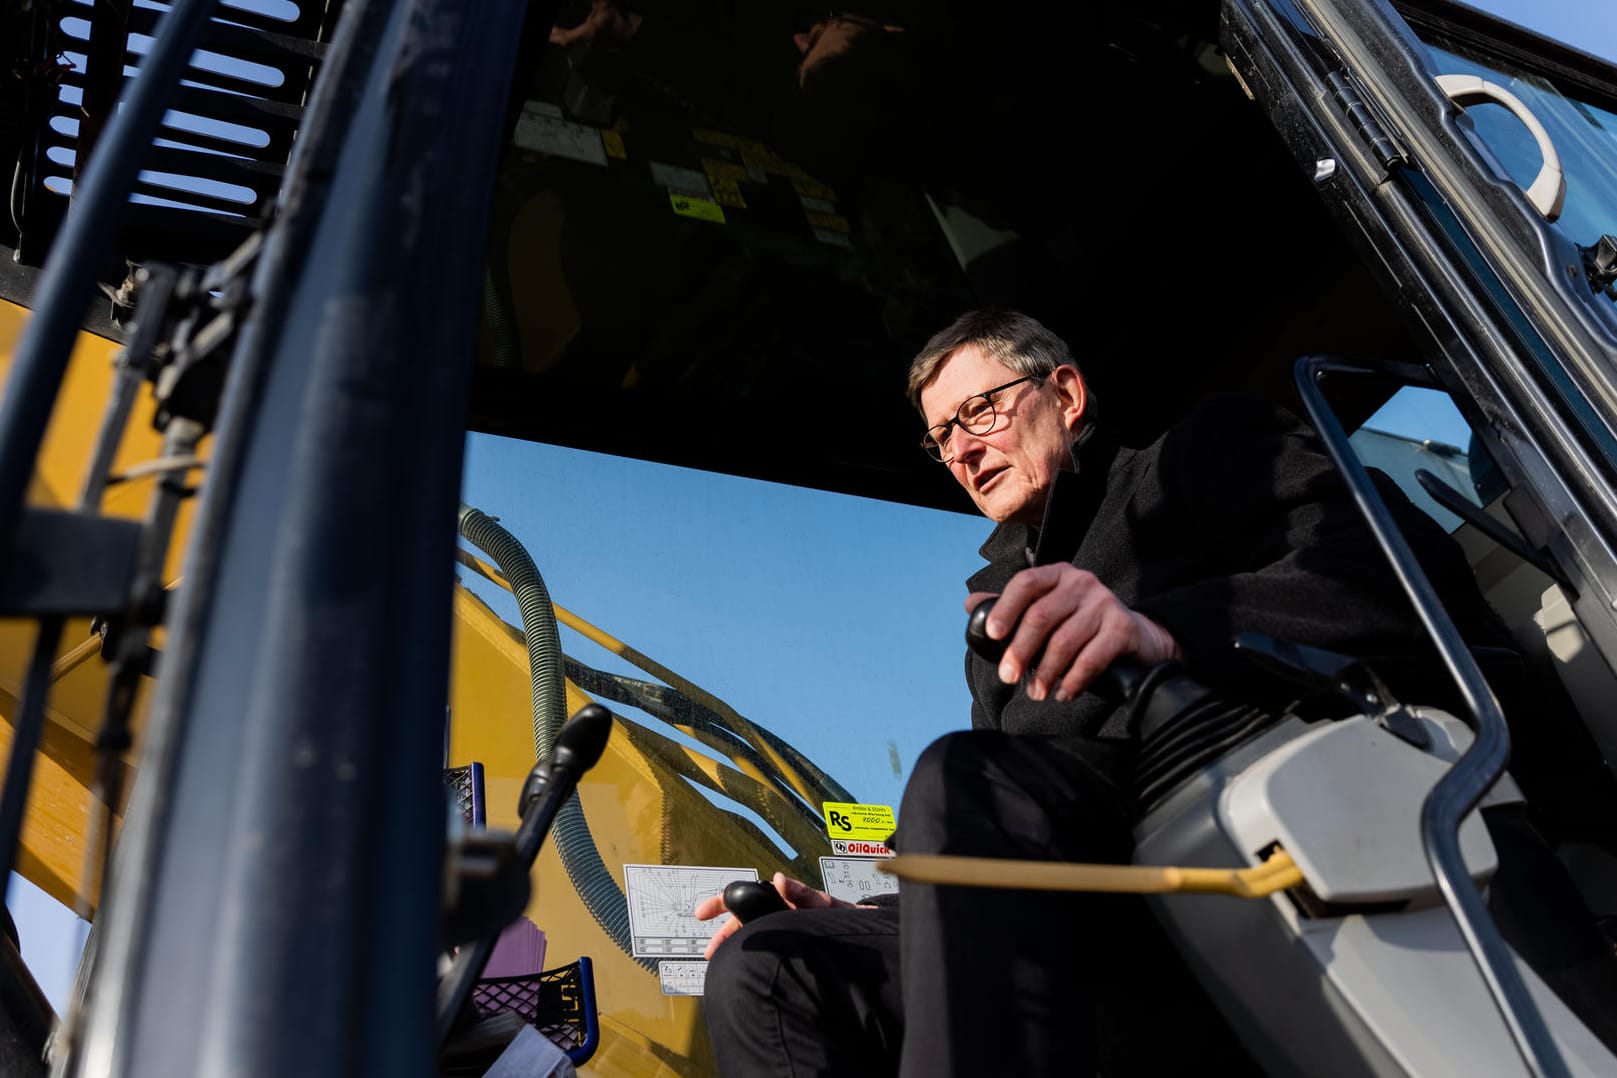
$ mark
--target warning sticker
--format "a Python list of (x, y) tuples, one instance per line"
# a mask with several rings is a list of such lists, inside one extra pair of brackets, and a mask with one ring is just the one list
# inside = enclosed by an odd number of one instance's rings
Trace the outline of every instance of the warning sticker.
[(849, 221), (841, 215), (806, 212), (805, 215), (810, 225), (816, 229), (825, 229), (846, 232), (850, 231)]
[(822, 804), (829, 836), (834, 839), (885, 841), (895, 831), (895, 814), (890, 806), (826, 802)]
[(704, 158), (702, 162), (706, 174), (710, 181), (718, 179), (726, 179), (739, 182), (746, 182), (751, 179), (751, 175), (745, 166), (727, 161)]
[(822, 857), (819, 860), (825, 891), (833, 897), (857, 903), (882, 894), (897, 893), (899, 886), (897, 877), (878, 870), (875, 861), (862, 859)]
[(724, 206), (728, 206), (739, 209), (747, 208), (740, 186), (735, 180), (718, 177), (710, 177), (714, 201)]
[(699, 902), (721, 892), (730, 883), (737, 880), (758, 880), (757, 869), (727, 867), (643, 865), (625, 864), (624, 869), (625, 888), (634, 957), (660, 957), (701, 958), (708, 941), (729, 918), (727, 914), (705, 921), (696, 920), (693, 912)]
[(665, 960), (658, 962), (658, 968), (662, 994), (671, 995), (703, 996), (705, 987), (705, 977), (708, 966), (708, 961), (676, 960)]
[(738, 144), (737, 138), (731, 134), (704, 129), (694, 129), (692, 133), (695, 140), (702, 143), (734, 149)]
[(674, 212), (682, 216), (719, 223), (725, 223), (724, 209), (717, 203), (708, 200), (671, 192), (670, 201)]
[(832, 839), (830, 843), (834, 854), (840, 857), (871, 857), (882, 858), (895, 856), (894, 851), (882, 841)]
[(617, 130), (602, 130), (601, 137), (605, 151), (608, 156), (619, 159), (627, 159), (626, 151), (622, 136)]
[(808, 177), (799, 178), (795, 177), (791, 181), (793, 187), (799, 196), (813, 198), (828, 201), (836, 201), (836, 195), (833, 189)]

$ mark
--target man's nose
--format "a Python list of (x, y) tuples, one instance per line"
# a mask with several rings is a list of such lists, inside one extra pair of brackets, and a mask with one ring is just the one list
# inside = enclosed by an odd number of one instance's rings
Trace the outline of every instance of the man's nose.
[(949, 450), (955, 461), (963, 463), (981, 457), (986, 445), (981, 436), (969, 432), (962, 426), (957, 426), (949, 441)]

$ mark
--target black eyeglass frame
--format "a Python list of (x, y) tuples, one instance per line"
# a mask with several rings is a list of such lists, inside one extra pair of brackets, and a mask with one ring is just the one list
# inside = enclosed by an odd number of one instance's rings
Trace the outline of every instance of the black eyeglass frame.
[[(997, 427), (1000, 414), (994, 400), (995, 395), (1025, 382), (1042, 381), (1046, 375), (1026, 375), (968, 397), (957, 406), (954, 417), (941, 424), (929, 427), (920, 442), (920, 447), (929, 457), (943, 464), (950, 464), (955, 457), (947, 455), (947, 443), (952, 434), (952, 428), (959, 427), (976, 436), (982, 436), (992, 433)], [(980, 398), (984, 399), (988, 406), (990, 417), (988, 425), (980, 430), (973, 430), (962, 417), (962, 413), (971, 403)], [(940, 429), (943, 433), (941, 437), (934, 435)]]

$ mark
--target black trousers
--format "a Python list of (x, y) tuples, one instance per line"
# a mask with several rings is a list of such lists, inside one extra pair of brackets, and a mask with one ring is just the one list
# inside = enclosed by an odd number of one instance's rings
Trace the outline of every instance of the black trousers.
[[(1251, 1069), (1138, 898), (905, 884), (898, 908), (782, 912), (749, 923), (718, 950), (707, 975), (705, 1013), (720, 1071), (726, 1078), (836, 1076), (1080, 1075), (1104, 1065), (1107, 1074), (1165, 1074), (1184, 1066), (1224, 1063), (1238, 1071)], [(1085, 738), (1039, 738), (975, 731), (947, 735), (929, 747), (917, 763), (900, 805), (899, 851), (1026, 859), (1125, 862), (1131, 850), (1130, 823), (1120, 782), (1128, 773), (1127, 747)]]

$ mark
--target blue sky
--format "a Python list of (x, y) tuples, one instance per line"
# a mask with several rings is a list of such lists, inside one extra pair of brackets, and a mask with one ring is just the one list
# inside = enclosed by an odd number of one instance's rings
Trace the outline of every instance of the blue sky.
[[(975, 552), (989, 526), (978, 519), (541, 446), (474, 436), (469, 447), (465, 500), (502, 520), (529, 547), (556, 600), (708, 689), (802, 748), (860, 797), (893, 805), (917, 753), (934, 735), (969, 724), (968, 701), (961, 677), (964, 578), (978, 563)], [(65, 1000), (81, 935), (66, 912), (23, 881), (15, 880), (8, 899), (22, 931), (25, 958), (58, 1008)], [(1617, 19), (1601, 0), (1481, 0), (1479, 6), (1598, 54), (1617, 59)], [(563, 645), (582, 661), (613, 666), (601, 651), (566, 634)], [(1443, 438), (1448, 428), (1430, 429), (1430, 412), (1415, 408), (1413, 420), (1385, 419), (1379, 426), (1427, 423), (1418, 433)]]

